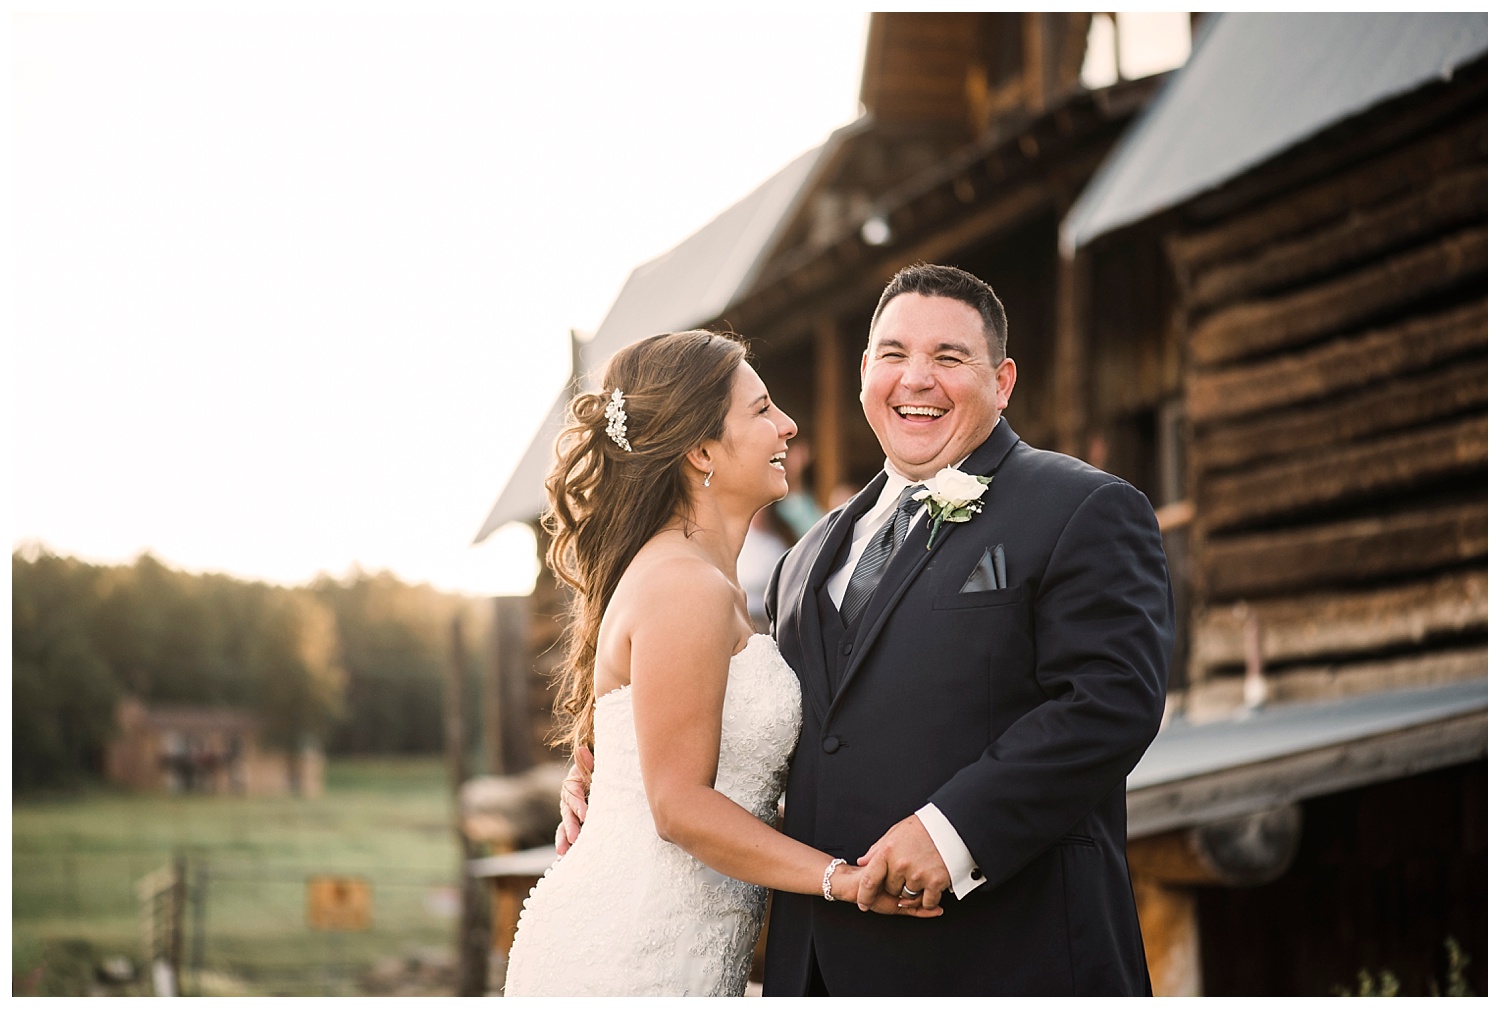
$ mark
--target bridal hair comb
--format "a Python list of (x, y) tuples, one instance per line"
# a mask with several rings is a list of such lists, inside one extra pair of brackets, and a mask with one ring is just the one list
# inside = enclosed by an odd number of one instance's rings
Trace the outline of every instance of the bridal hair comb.
[(605, 414), (608, 421), (606, 428), (606, 435), (627, 453), (633, 451), (626, 435), (627, 414), (624, 405), (624, 398), (622, 390), (616, 387), (605, 407)]

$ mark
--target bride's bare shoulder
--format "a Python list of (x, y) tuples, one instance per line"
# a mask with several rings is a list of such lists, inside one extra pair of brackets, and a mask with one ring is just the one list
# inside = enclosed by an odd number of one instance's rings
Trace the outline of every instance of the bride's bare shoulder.
[(727, 648), (736, 634), (736, 597), (733, 586), (719, 569), (696, 551), (654, 540), (640, 551), (623, 574), (607, 606), (599, 632), (596, 688), (603, 689), (630, 682), (631, 656), (640, 648), (660, 647), (664, 641), (679, 649), (701, 647), (713, 652)]
[(699, 552), (679, 539), (659, 537), (648, 542), (630, 563), (623, 575), (610, 606), (615, 609), (617, 603), (640, 616), (653, 617), (683, 613), (684, 609), (697, 614), (720, 605), (732, 611), (735, 598), (734, 587), (721, 571)]

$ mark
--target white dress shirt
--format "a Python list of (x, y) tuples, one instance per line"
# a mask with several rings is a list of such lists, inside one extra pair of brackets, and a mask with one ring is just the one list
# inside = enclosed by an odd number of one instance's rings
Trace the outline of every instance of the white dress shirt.
[[(872, 507), (854, 521), (850, 551), (843, 564), (831, 574), (826, 584), (826, 588), (836, 608), (841, 607), (856, 564), (870, 542), (890, 518), (903, 491), (909, 486), (921, 486), (920, 482), (909, 480), (895, 471), (888, 460), (883, 467), (888, 479)], [(916, 526), (919, 520), (914, 514), (912, 524)]]
[[(888, 479), (872, 507), (855, 521), (852, 531), (852, 541), (847, 560), (827, 579), (826, 588), (836, 608), (841, 605), (856, 564), (871, 540), (890, 518), (902, 493), (907, 487), (921, 484), (899, 474), (887, 459), (884, 469)], [(980, 873), (969, 849), (945, 815), (930, 802), (915, 813), (933, 841), (949, 873), (953, 892), (960, 899), (987, 880)], [(914, 533), (922, 514), (920, 510), (914, 518), (908, 536)]]

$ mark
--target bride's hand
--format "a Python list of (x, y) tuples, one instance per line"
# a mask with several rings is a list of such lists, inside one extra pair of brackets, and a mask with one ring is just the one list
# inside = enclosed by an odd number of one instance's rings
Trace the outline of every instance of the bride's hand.
[[(941, 907), (925, 909), (920, 906), (907, 906), (899, 903), (897, 898), (885, 893), (883, 888), (879, 888), (866, 909), (874, 913), (924, 918), (938, 917), (944, 913)], [(857, 904), (861, 878), (865, 872), (856, 866), (838, 865), (830, 882), (830, 891), (836, 900)]]
[(564, 782), (560, 798), (561, 821), (557, 830), (555, 845), (559, 855), (565, 854), (576, 840), (587, 813), (588, 795), (594, 763), (593, 755), (588, 747), (580, 746), (574, 749), (574, 761)]

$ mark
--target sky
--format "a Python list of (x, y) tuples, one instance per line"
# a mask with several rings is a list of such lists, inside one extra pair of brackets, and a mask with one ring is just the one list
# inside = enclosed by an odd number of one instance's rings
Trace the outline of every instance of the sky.
[(185, 4), (168, 13), (13, 13), (10, 387), (12, 548), (122, 564), (146, 550), (175, 567), (294, 585), (361, 567), (456, 591), (496, 594), (527, 592), (536, 573), (530, 532), (510, 526), (476, 549), (470, 542), (568, 374), (568, 330), (594, 331), (632, 267), (666, 251), (855, 116), (868, 15), (842, 11), (744, 12), (565, 10), (498, 14), (476, 6), (424, 13), (271, 3), (254, 13)]
[[(98, 563), (128, 563), (145, 550), (172, 566), (286, 584), (385, 568), (408, 580), (476, 594), (527, 593), (536, 575), (535, 543), (525, 526), (507, 526), (476, 548), (470, 543), (569, 373), (569, 330), (595, 331), (632, 268), (671, 249), (830, 132), (856, 118), (868, 14), (807, 8), (722, 12), (596, 8), (510, 13), (493, 4), (327, 0), (165, 3), (146, 14), (117, 3), (36, 1), (11, 8), (10, 263), (11, 484), (6, 501), (13, 551), (49, 550)], [(1186, 56), (1186, 15), (1125, 14), (1120, 30), (1124, 76), (1158, 72)], [(1113, 28), (1097, 18), (1084, 77), (1096, 87), (1115, 78)]]

